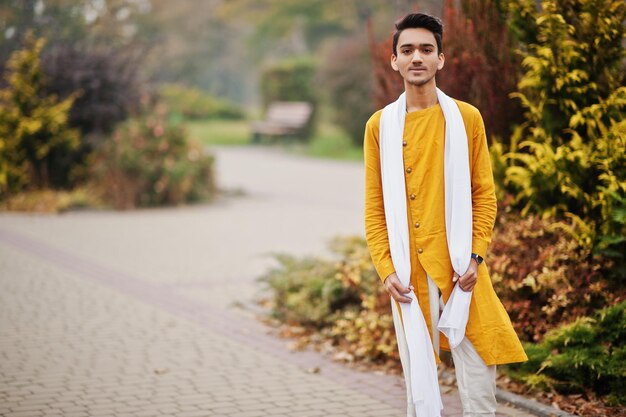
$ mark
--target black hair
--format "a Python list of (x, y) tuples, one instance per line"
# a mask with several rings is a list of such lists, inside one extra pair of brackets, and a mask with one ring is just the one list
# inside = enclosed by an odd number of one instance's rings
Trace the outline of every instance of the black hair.
[(407, 15), (395, 24), (396, 30), (393, 36), (392, 54), (397, 57), (397, 50), (396, 52), (399, 36), (403, 30), (411, 28), (423, 28), (428, 30), (433, 33), (437, 44), (438, 54), (443, 52), (442, 44), (443, 32), (443, 22), (437, 17), (422, 13), (412, 13)]

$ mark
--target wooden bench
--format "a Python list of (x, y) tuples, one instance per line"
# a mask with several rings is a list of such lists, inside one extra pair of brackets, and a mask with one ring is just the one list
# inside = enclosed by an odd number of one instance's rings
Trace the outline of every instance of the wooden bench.
[(258, 144), (263, 136), (300, 136), (306, 132), (313, 112), (313, 106), (307, 102), (272, 102), (269, 106), (265, 120), (253, 122), (252, 126), (253, 142)]

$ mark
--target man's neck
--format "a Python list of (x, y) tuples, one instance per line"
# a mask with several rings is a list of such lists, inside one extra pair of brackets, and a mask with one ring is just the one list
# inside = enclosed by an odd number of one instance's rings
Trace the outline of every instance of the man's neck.
[(406, 101), (407, 112), (422, 110), (436, 105), (438, 101), (435, 82), (433, 81), (421, 86), (417, 86), (405, 83)]

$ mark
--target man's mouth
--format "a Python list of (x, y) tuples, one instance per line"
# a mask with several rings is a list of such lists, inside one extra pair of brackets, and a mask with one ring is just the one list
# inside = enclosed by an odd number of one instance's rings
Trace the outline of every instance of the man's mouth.
[(419, 67), (421, 68), (409, 68), (409, 71), (416, 71), (414, 72), (424, 71), (427, 69), (425, 68)]

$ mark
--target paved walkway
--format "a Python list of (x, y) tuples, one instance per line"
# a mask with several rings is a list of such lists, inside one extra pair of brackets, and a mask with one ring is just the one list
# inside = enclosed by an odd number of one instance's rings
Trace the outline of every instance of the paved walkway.
[[(259, 296), (255, 278), (273, 264), (270, 252), (301, 254), (324, 253), (326, 240), (335, 235), (362, 234), (362, 170), (359, 164), (314, 160), (284, 155), (267, 149), (217, 149), (219, 184), (234, 194), (210, 205), (125, 212), (75, 212), (57, 216), (0, 214), (0, 416), (12, 417), (23, 416), (243, 416), (403, 416), (405, 397), (401, 377), (354, 371), (313, 352), (290, 352), (286, 341), (276, 339), (240, 305)], [(455, 391), (445, 397), (445, 416), (461, 416), (460, 405)], [(500, 416), (528, 417), (525, 413), (501, 406)]]

